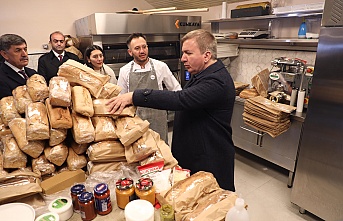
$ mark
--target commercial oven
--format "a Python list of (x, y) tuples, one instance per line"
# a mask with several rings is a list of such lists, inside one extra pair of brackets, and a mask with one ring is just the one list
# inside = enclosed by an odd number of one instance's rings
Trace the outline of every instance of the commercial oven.
[(181, 54), (180, 38), (189, 31), (201, 28), (201, 16), (187, 16), (165, 15), (147, 15), (127, 14), (105, 13), (95, 13), (86, 17), (76, 20), (75, 24), (77, 37), (80, 39), (80, 49), (83, 53), (87, 46), (94, 44), (102, 47), (104, 51), (105, 63), (113, 69), (117, 76), (121, 67), (133, 59), (127, 52), (126, 40), (131, 33), (140, 32), (146, 35), (149, 48), (149, 57), (164, 61), (168, 66), (177, 79), (181, 82), (180, 70), (181, 66), (180, 60)]

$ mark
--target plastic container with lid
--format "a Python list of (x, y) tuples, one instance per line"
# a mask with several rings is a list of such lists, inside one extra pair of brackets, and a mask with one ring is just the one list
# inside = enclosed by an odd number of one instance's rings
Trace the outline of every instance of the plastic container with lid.
[(94, 192), (95, 206), (96, 212), (100, 215), (105, 215), (111, 212), (112, 210), (112, 206), (110, 196), (110, 191), (107, 184), (105, 183), (98, 183), (94, 188)]
[(78, 201), (78, 197), (81, 193), (85, 191), (85, 185), (81, 184), (77, 184), (72, 187), (71, 187), (70, 191), (72, 200), (73, 208), (75, 212), (80, 212)]
[(133, 183), (133, 180), (130, 178), (122, 178), (116, 181), (116, 196), (117, 204), (119, 208), (124, 209), (127, 204), (136, 198), (135, 195), (135, 191)]
[(249, 217), (247, 210), (244, 207), (245, 204), (244, 199), (240, 198), (237, 198), (235, 202), (235, 206), (231, 208), (228, 212), (226, 216), (225, 221), (248, 221), (250, 220)]
[(162, 206), (160, 210), (160, 221), (174, 221), (175, 219), (175, 217), (174, 210), (170, 204), (166, 204), (162, 205)]
[(140, 178), (136, 183), (135, 188), (135, 192), (138, 198), (141, 199), (149, 201), (152, 205), (155, 205), (155, 187), (154, 187), (152, 179), (148, 178)]
[(95, 205), (94, 198), (92, 193), (87, 191), (82, 193), (81, 193), (79, 197), (78, 198), (80, 208), (80, 212), (81, 218), (83, 221), (89, 221), (94, 219), (97, 215), (95, 209)]
[(57, 213), (59, 216), (59, 220), (61, 221), (65, 221), (69, 219), (73, 214), (73, 210), (72, 199), (68, 197), (59, 197), (55, 199), (49, 204), (48, 208), (50, 212)]
[(126, 205), (124, 213), (125, 213), (125, 220), (128, 221), (154, 221), (154, 208), (149, 201), (138, 199), (130, 202)]
[(53, 212), (48, 212), (50, 213), (45, 213), (36, 218), (35, 221), (60, 221), (59, 216), (58, 214)]

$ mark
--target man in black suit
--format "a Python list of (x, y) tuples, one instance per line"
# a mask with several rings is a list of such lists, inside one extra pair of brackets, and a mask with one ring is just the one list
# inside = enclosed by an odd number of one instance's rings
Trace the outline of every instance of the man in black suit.
[(51, 32), (49, 42), (51, 45), (52, 49), (50, 52), (43, 55), (39, 58), (38, 63), (38, 73), (44, 76), (48, 84), (52, 77), (56, 76), (60, 65), (69, 59), (73, 59), (74, 60), (79, 61), (78, 57), (75, 54), (65, 51), (66, 44), (65, 37), (60, 31), (56, 31), (52, 33)]
[(19, 86), (26, 84), (26, 79), (38, 72), (34, 70), (26, 67), (29, 61), (26, 41), (20, 36), (13, 34), (5, 34), (0, 37), (0, 53), (4, 60), (0, 66), (0, 99), (7, 96), (12, 96), (12, 90)]

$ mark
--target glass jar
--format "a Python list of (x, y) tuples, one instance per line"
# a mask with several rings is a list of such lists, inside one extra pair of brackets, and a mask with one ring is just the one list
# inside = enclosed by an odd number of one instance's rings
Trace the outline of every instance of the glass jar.
[(135, 192), (133, 184), (133, 180), (130, 178), (120, 178), (116, 183), (116, 194), (117, 204), (119, 208), (124, 209), (127, 204), (131, 201), (135, 199), (135, 195), (134, 194)]
[(89, 221), (94, 219), (97, 215), (95, 209), (95, 204), (93, 194), (90, 192), (82, 192), (78, 198), (78, 199), (80, 210), (81, 219), (84, 221)]
[(110, 191), (107, 184), (105, 183), (98, 183), (94, 188), (94, 189), (95, 209), (99, 215), (105, 215), (111, 212), (112, 210), (112, 206), (110, 198)]
[(174, 211), (171, 205), (169, 204), (166, 204), (162, 205), (162, 206), (160, 210), (160, 221), (173, 221), (175, 220)]
[(149, 178), (141, 178), (136, 182), (135, 191), (135, 192), (137, 196), (139, 199), (143, 199), (149, 201), (154, 207), (155, 203), (155, 188), (153, 185), (153, 181)]
[(80, 212), (79, 204), (78, 201), (78, 197), (81, 193), (85, 191), (85, 186), (82, 184), (77, 184), (73, 186), (72, 186), (70, 190), (71, 198), (72, 198), (73, 210), (76, 212)]

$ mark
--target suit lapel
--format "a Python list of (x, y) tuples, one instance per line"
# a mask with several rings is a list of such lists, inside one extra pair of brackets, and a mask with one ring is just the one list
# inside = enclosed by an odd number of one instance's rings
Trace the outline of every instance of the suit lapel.
[(50, 51), (50, 56), (51, 64), (54, 66), (58, 68), (59, 67), (61, 63), (58, 59), (54, 54), (53, 51)]
[(6, 64), (2, 64), (3, 71), (5, 72), (8, 78), (12, 79), (12, 80), (21, 84), (24, 85), (26, 84), (26, 80), (23, 78), (11, 68), (7, 65)]

